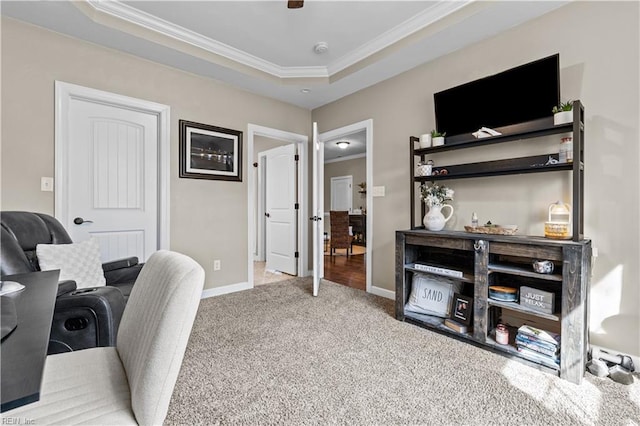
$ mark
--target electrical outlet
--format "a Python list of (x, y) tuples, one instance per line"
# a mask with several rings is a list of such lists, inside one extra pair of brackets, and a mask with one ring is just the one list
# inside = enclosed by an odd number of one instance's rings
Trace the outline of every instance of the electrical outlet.
[(214, 271), (219, 271), (221, 268), (221, 261), (219, 260), (214, 260)]
[(41, 177), (41, 191), (50, 192), (52, 192), (54, 183), (53, 177)]

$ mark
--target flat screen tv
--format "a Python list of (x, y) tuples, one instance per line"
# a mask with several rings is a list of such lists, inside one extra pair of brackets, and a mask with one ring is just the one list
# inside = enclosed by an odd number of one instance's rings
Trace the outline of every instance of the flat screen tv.
[(482, 127), (496, 128), (552, 116), (552, 107), (559, 104), (560, 98), (559, 75), (559, 53), (551, 56), (490, 76), (439, 92), (434, 94), (435, 111), (437, 131), (446, 132), (447, 137), (475, 132)]

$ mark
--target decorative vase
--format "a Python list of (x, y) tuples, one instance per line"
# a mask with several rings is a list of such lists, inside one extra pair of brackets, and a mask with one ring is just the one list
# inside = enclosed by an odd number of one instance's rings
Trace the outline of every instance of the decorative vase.
[(419, 146), (422, 150), (422, 148), (427, 148), (431, 147), (432, 141), (432, 139), (431, 134), (422, 134), (419, 139)]
[(432, 139), (432, 143), (434, 147), (436, 146), (440, 146), (444, 145), (445, 141), (445, 138), (443, 137), (436, 137)]
[(558, 125), (572, 122), (573, 120), (573, 110), (569, 110), (571, 111), (561, 111), (557, 113), (554, 114), (554, 125)]
[[(427, 229), (433, 231), (439, 231), (443, 229), (446, 223), (451, 217), (453, 215), (454, 209), (451, 205), (447, 204), (441, 205), (433, 205), (429, 207), (429, 211), (427, 213), (424, 217), (423, 222), (426, 228)], [(441, 209), (447, 207), (451, 210), (446, 218), (442, 213)]]

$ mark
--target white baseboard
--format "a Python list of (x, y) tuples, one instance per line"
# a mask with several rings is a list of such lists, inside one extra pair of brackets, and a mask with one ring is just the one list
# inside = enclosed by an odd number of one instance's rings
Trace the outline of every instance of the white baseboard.
[(640, 357), (628, 354), (623, 353), (620, 351), (615, 350), (591, 344), (590, 347), (593, 348), (597, 348), (612, 355), (625, 355), (630, 356), (633, 362), (635, 367), (635, 371), (640, 371)]
[(211, 288), (203, 290), (201, 297), (201, 299), (237, 292), (245, 290), (252, 289), (254, 286), (247, 282), (240, 283), (234, 284), (224, 286)]
[(378, 296), (380, 296), (388, 299), (395, 300), (395, 292), (390, 290), (385, 289), (378, 287), (372, 286), (369, 292)]

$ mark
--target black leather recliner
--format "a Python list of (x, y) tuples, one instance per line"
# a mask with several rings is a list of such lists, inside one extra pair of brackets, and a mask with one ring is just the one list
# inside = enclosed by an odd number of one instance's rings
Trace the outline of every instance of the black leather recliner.
[[(117, 331), (126, 302), (135, 281), (143, 266), (135, 257), (105, 263), (102, 265), (107, 285), (103, 287), (76, 289), (75, 281), (63, 281), (59, 283), (53, 319), (49, 348), (49, 354), (83, 349), (100, 346), (115, 346)], [(73, 242), (65, 229), (56, 219), (46, 214), (13, 211), (0, 213), (1, 236), (0, 241), (0, 277), (16, 274), (32, 272), (40, 270), (36, 254), (36, 244), (68, 244)]]

